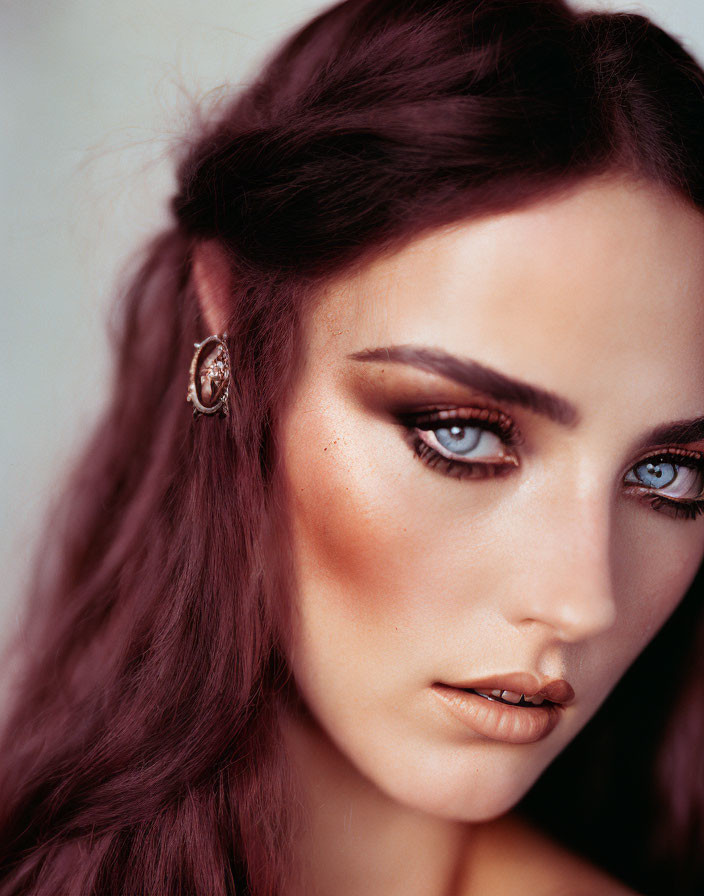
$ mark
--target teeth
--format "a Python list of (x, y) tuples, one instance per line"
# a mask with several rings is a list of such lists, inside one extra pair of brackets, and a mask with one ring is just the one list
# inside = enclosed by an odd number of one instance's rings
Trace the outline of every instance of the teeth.
[(520, 702), (522, 694), (505, 690), (501, 691), (501, 698), (508, 702), (516, 704)]
[(501, 699), (512, 704), (518, 704), (522, 698), (524, 702), (535, 705), (541, 705), (545, 699), (543, 696), (537, 695), (530, 697), (506, 690), (496, 689), (489, 691), (475, 689), (476, 693), (484, 697), (488, 698), (492, 697)]

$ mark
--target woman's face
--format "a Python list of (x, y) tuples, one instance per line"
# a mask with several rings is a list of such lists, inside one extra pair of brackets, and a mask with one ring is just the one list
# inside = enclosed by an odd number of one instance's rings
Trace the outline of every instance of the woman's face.
[[(704, 516), (689, 517), (704, 486), (704, 217), (673, 195), (632, 180), (597, 178), (558, 199), (434, 232), (330, 287), (306, 323), (306, 361), (282, 424), (283, 447), (290, 495), (298, 613), (290, 658), (298, 689), (312, 717), (346, 758), (383, 791), (403, 803), (446, 817), (479, 821), (509, 810), (590, 717), (679, 602), (695, 575), (704, 551)], [(557, 680), (546, 692), (558, 705), (506, 705)]]

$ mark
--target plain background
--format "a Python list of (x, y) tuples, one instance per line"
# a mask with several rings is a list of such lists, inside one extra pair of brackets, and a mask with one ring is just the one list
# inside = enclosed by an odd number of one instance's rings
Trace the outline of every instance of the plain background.
[[(2, 221), (0, 271), (2, 310), (0, 370), (4, 408), (0, 454), (0, 526), (1, 538), (0, 643), (14, 634), (43, 511), (60, 491), (67, 469), (104, 404), (110, 368), (105, 325), (118, 277), (135, 250), (168, 220), (166, 206), (174, 184), (170, 158), (198, 103), (206, 106), (241, 86), (285, 34), (330, 4), (307, 0), (75, 0), (0, 0), (0, 194)], [(683, 42), (697, 58), (704, 61), (704, 7), (701, 0), (651, 0), (650, 4), (595, 0), (574, 5), (645, 13)]]

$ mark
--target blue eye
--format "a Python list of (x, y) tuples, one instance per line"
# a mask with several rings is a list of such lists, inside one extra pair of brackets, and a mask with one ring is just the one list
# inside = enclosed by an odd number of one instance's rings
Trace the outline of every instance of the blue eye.
[[(439, 411), (417, 417), (412, 421), (416, 440), (423, 445), (417, 453), (424, 453), (424, 459), (429, 459), (433, 453), (460, 467), (474, 467), (474, 473), (481, 472), (477, 467), (483, 467), (486, 474), (492, 472), (489, 467), (517, 465), (517, 459), (510, 446), (518, 444), (520, 440), (516, 427), (506, 415), (499, 411), (484, 409), (479, 409), (470, 412), (466, 410), (464, 418), (459, 412)], [(476, 462), (455, 461), (454, 457), (464, 457)]]
[(518, 465), (518, 461), (512, 447), (521, 443), (522, 439), (513, 421), (504, 413), (495, 409), (477, 408), (466, 408), (400, 415), (399, 419), (406, 426), (408, 439), (416, 455), (430, 467), (436, 467), (448, 475), (458, 478), (479, 478), (499, 475)]
[(653, 457), (643, 459), (630, 470), (624, 479), (628, 483), (638, 485), (654, 490), (668, 498), (683, 501), (697, 500), (704, 495), (704, 462), (699, 454), (694, 452), (678, 454), (673, 451)]

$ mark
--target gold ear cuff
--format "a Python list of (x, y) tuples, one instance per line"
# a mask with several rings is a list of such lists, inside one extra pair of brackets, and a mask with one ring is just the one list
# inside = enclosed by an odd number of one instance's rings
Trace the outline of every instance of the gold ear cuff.
[(229, 353), (226, 342), (228, 333), (211, 335), (200, 343), (195, 343), (195, 351), (190, 368), (189, 384), (186, 398), (193, 406), (193, 414), (196, 418), (199, 414), (212, 415), (219, 413), (223, 416), (228, 415), (228, 402), (231, 371)]

